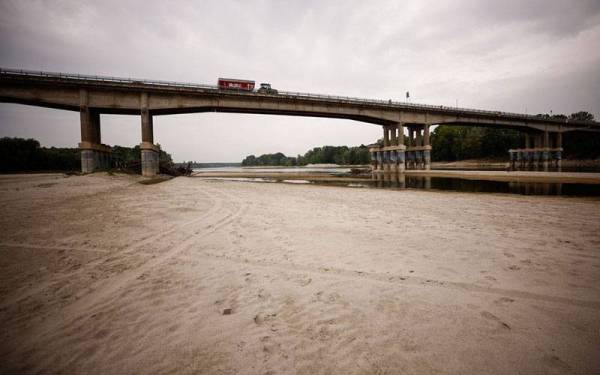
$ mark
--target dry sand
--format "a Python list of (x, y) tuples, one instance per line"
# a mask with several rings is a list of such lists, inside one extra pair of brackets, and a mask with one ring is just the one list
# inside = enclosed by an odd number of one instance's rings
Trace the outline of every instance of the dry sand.
[(153, 185), (139, 185), (137, 177), (99, 174), (81, 177), (54, 175), (0, 176), (0, 298), (2, 341), (0, 345), (0, 373), (130, 374), (134, 373), (277, 374), (597, 374), (600, 369), (600, 201), (592, 199), (419, 191), (399, 191), (204, 180), (196, 178), (179, 178)]

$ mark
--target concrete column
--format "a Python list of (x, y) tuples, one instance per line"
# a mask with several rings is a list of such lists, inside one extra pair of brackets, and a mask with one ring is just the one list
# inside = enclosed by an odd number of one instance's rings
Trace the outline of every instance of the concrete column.
[(389, 150), (390, 158), (390, 171), (394, 173), (397, 173), (398, 169), (397, 164), (397, 151), (395, 150), (391, 150), (390, 152)]
[(110, 154), (110, 149), (101, 144), (100, 121), (100, 112), (89, 108), (89, 95), (86, 89), (80, 89), (80, 119), (81, 141), (79, 145), (81, 152), (81, 169), (82, 173), (91, 173), (100, 169), (104, 169), (109, 167)]
[(153, 119), (147, 108), (146, 109), (142, 109), (141, 114), (142, 136), (142, 142), (153, 143)]
[(390, 142), (391, 140), (391, 145), (397, 145), (398, 140), (397, 135), (397, 125), (393, 125), (389, 127), (389, 128), (391, 132), (391, 137)]
[(402, 123), (401, 123), (399, 124), (398, 125), (398, 144), (400, 145), (404, 145), (404, 127)]
[(397, 169), (399, 173), (403, 173), (404, 172), (406, 168), (405, 151), (403, 150), (398, 150), (397, 153), (398, 165)]
[(423, 146), (423, 137), (420, 129), (417, 128), (416, 131), (416, 146)]
[(414, 160), (412, 148), (414, 145), (414, 128), (411, 126), (409, 126), (408, 129), (407, 151), (406, 156), (407, 161), (406, 162), (407, 169), (411, 169), (414, 167), (413, 162), (414, 164)]
[(424, 146), (430, 146), (430, 124), (424, 124)]
[(397, 144), (403, 148), (397, 150), (397, 171), (402, 174), (406, 168), (406, 155), (404, 145), (404, 124), (400, 122), (397, 126), (398, 132), (397, 140)]
[(142, 93), (140, 98), (141, 108), (141, 119), (142, 141), (140, 145), (141, 153), (142, 175), (150, 177), (159, 174), (159, 148), (153, 144), (153, 119), (149, 109), (148, 93)]
[(383, 126), (383, 132), (384, 136), (383, 139), (384, 143), (384, 147), (388, 147), (390, 144), (390, 140), (389, 136), (388, 127), (387, 126)]
[(560, 172), (562, 168), (562, 132), (557, 132), (556, 135), (556, 148), (557, 150), (555, 154), (556, 164), (557, 167)]
[(509, 151), (509, 165), (511, 170), (514, 170), (516, 166), (516, 151), (511, 149)]
[(81, 141), (82, 141), (79, 145), (81, 156), (81, 173), (92, 173), (96, 168), (95, 157), (95, 153), (93, 149), (93, 139), (92, 132), (89, 115), (89, 110), (85, 107), (81, 107), (80, 112), (81, 136)]
[(543, 142), (542, 161), (544, 170), (547, 171), (549, 166), (549, 152), (550, 144), (549, 133), (550, 132), (546, 131), (543, 134)]
[(375, 150), (370, 152), (371, 164), (371, 171), (373, 171), (377, 170), (377, 158)]
[[(424, 169), (424, 157), (422, 149), (417, 151), (415, 151), (415, 168), (418, 169)], [(423, 134), (423, 130), (420, 125), (416, 130), (416, 146), (418, 147), (422, 147), (424, 138)]]

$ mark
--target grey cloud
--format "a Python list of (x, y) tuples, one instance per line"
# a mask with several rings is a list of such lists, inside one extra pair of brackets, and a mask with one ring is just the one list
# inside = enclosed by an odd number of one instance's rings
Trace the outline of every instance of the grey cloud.
[[(598, 113), (600, 22), (600, 1), (547, 1), (439, 1), (427, 0), (366, 2), (362, 1), (158, 1), (65, 1), (57, 2), (4, 0), (0, 5), (0, 66), (207, 83), (215, 83), (218, 76), (231, 76), (269, 82), (281, 89), (387, 99), (401, 99), (408, 90), (416, 101), (453, 106), (458, 98), (459, 105), (515, 111), (544, 111), (548, 108), (565, 112), (583, 109)], [(246, 154), (281, 150), (293, 153), (327, 142), (372, 142), (379, 134), (377, 127), (346, 121), (260, 116), (200, 114), (160, 118), (157, 122), (158, 141), (173, 150), (177, 159), (238, 160)], [(52, 144), (61, 138), (73, 146), (78, 124), (63, 124), (70, 116), (2, 104), (0, 111), (0, 135), (37, 134), (42, 141)], [(108, 141), (136, 143), (139, 136), (138, 119), (104, 116), (103, 134)], [(282, 144), (270, 138), (283, 129), (307, 135)], [(60, 132), (49, 133), (53, 126), (38, 127), (36, 121), (52, 122)], [(222, 139), (228, 146), (218, 147), (206, 139)], [(179, 132), (190, 134), (186, 142), (176, 139)], [(230, 134), (225, 129), (239, 129)]]

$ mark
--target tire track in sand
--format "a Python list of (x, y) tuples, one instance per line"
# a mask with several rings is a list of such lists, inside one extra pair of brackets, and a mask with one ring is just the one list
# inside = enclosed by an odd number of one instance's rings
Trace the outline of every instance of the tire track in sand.
[[(214, 232), (239, 217), (246, 207), (242, 201), (215, 189), (203, 187), (204, 190), (213, 190), (209, 192), (201, 191), (214, 202), (210, 209), (199, 217), (172, 228), (157, 233), (137, 244), (130, 246), (127, 251), (108, 258), (114, 263), (127, 263), (128, 257), (136, 250), (154, 240), (174, 234), (180, 235), (182, 227), (190, 227), (201, 226), (200, 229), (187, 230), (189, 237), (157, 256), (153, 256), (134, 269), (128, 269), (117, 275), (98, 281), (90, 286), (91, 292), (65, 306), (62, 310), (77, 311), (85, 311), (113, 296), (115, 292), (122, 288), (142, 274), (175, 256), (186, 249), (198, 238)], [(33, 289), (29, 288), (26, 293), (18, 293), (15, 297), (5, 300), (0, 307), (8, 306), (27, 297), (43, 291), (49, 284), (45, 284)], [(106, 262), (106, 257), (89, 263), (80, 269), (51, 282), (56, 282), (62, 279), (68, 279), (89, 271), (90, 267), (94, 267)], [(51, 325), (43, 332), (48, 333), (53, 331), (55, 325)], [(225, 202), (233, 205), (230, 210), (225, 210)]]
[(548, 295), (512, 289), (486, 287), (464, 282), (435, 280), (416, 276), (396, 275), (386, 274), (330, 267), (313, 267), (305, 265), (292, 263), (282, 263), (234, 257), (202, 251), (197, 256), (230, 263), (235, 263), (298, 273), (308, 273), (319, 276), (339, 277), (354, 280), (367, 280), (391, 284), (414, 285), (429, 287), (446, 288), (471, 292), (493, 294), (507, 297), (570, 305), (600, 310), (600, 301), (575, 299), (566, 297)]
[[(224, 195), (220, 192), (214, 191), (210, 194), (202, 190), (198, 191), (206, 196), (210, 200), (211, 204), (208, 210), (204, 212), (198, 217), (178, 225), (171, 226), (167, 229), (161, 230), (135, 243), (125, 247), (120, 252), (116, 253), (107, 249), (86, 249), (80, 246), (74, 247), (67, 247), (45, 246), (37, 244), (10, 243), (0, 244), (0, 246), (16, 247), (36, 249), (36, 248), (43, 249), (74, 251), (73, 252), (81, 251), (110, 253), (110, 255), (93, 260), (87, 263), (82, 267), (76, 270), (60, 275), (54, 275), (50, 284), (54, 284), (77, 277), (93, 268), (103, 265), (107, 266), (127, 263), (127, 259), (134, 253), (157, 240), (179, 233), (184, 228), (200, 223), (216, 214), (222, 208), (224, 199), (214, 199), (215, 196)], [(49, 286), (49, 283), (43, 283), (33, 287), (29, 287), (14, 294), (13, 297), (5, 298), (0, 305), (1, 309), (40, 293)]]

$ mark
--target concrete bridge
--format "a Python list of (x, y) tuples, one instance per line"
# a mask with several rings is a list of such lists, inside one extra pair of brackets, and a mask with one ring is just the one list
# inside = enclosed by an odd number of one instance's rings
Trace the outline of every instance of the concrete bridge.
[[(526, 143), (522, 149), (511, 151), (512, 158), (516, 160), (548, 164), (553, 158), (559, 165), (562, 151), (562, 133), (575, 130), (600, 131), (600, 123), (544, 118), (522, 114), (387, 101), (280, 91), (274, 94), (219, 89), (215, 86), (185, 83), (92, 76), (72, 74), (0, 69), (0, 101), (75, 111), (80, 111), (82, 172), (86, 173), (107, 167), (110, 160), (110, 148), (101, 142), (100, 114), (118, 114), (139, 115), (141, 119), (141, 158), (143, 176), (153, 176), (159, 172), (158, 151), (153, 138), (153, 116), (198, 112), (222, 112), (287, 115), (350, 119), (382, 126), (384, 145), (370, 147), (375, 172), (400, 172), (407, 168), (429, 169), (430, 164), (430, 125), (446, 124), (499, 127), (517, 129), (526, 133)], [(406, 127), (409, 140), (404, 141)]]

